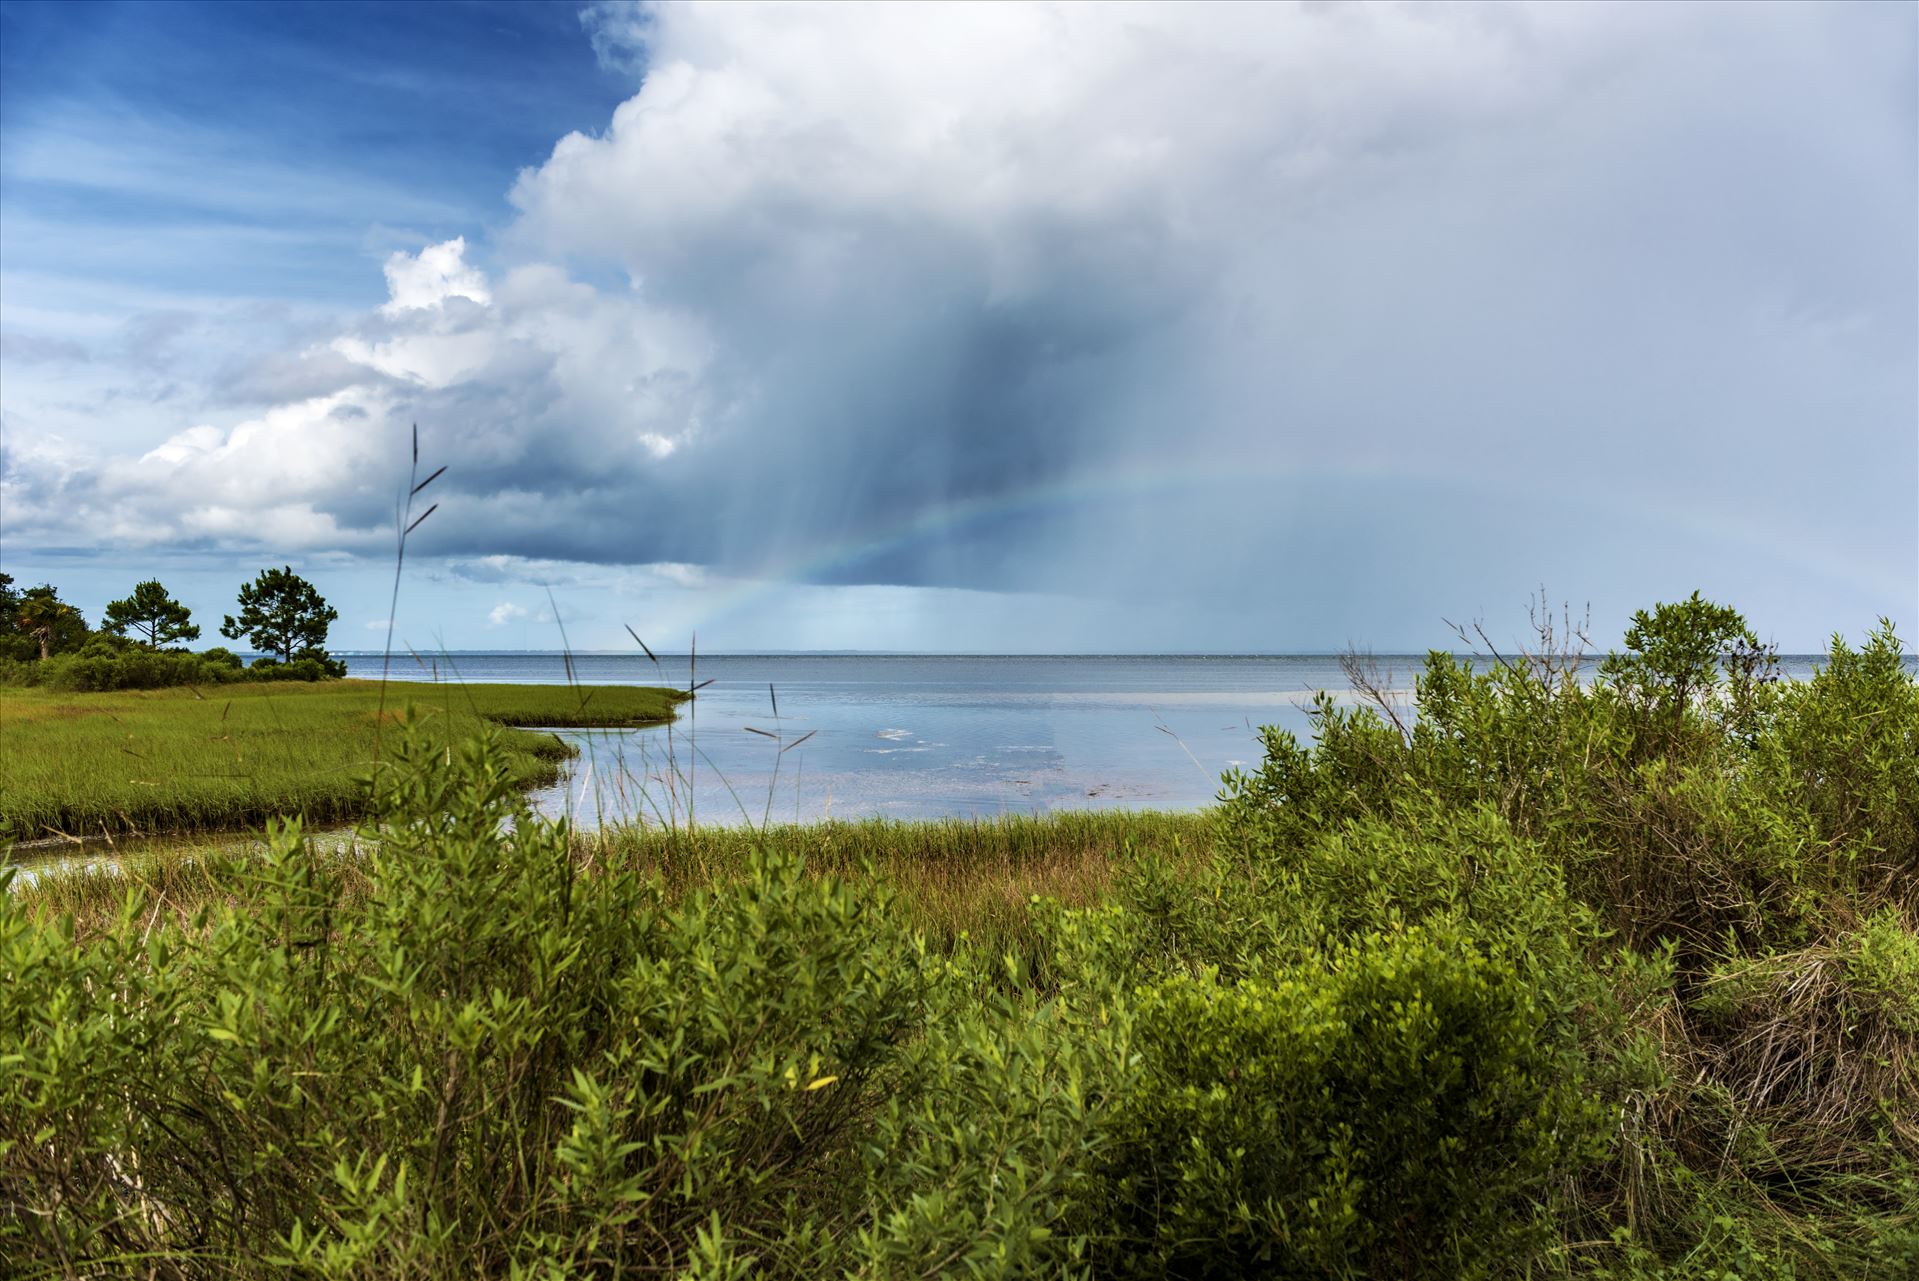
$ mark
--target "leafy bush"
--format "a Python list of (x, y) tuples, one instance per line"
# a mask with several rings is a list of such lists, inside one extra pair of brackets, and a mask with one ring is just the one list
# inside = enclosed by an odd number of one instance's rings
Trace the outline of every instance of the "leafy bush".
[(1522, 1269), (1552, 1236), (1539, 1211), (1571, 1171), (1600, 1154), (1606, 1111), (1582, 1094), (1577, 1068), (1515, 966), (1444, 935), (1404, 930), (1338, 946), (1319, 961), (1229, 986), (1201, 979), (1174, 978), (1145, 991), (1137, 1018), (1143, 1073), (1118, 1106), (1097, 1197), (1113, 1224), (1101, 1250), (1112, 1273), (1156, 1277), (1461, 1276)]
[(1084, 1201), (1100, 1156), (1111, 1141), (1106, 1102), (1137, 1074), (1121, 1008), (1087, 1014), (1062, 1003), (994, 990), (1010, 977), (993, 957), (949, 961), (932, 993), (936, 1004), (909, 1062), (878, 1112), (866, 1153), (866, 1219), (843, 1266), (858, 1276), (1089, 1277), (1093, 1243), (1104, 1236), (1104, 1224), (1088, 1221)]
[(1809, 682), (1781, 689), (1767, 730), (1754, 746), (1751, 776), (1774, 809), (1804, 816), (1813, 852), (1824, 865), (1820, 878), (1886, 901), (1919, 902), (1919, 685), (1905, 666), (1900, 643), (1889, 621), (1884, 620), (1858, 651), (1834, 636), (1828, 660)]
[[(1108, 1074), (1116, 1102), (1102, 1122), (1107, 1151), (1081, 1221), (1100, 1274), (1153, 1276), (1458, 1275), (1544, 1257), (1543, 1216), (1563, 1211), (1571, 1175), (1600, 1156), (1599, 1137), (1635, 1075), (1615, 1041), (1624, 1016), (1612, 990), (1617, 979), (1591, 960), (1602, 939), (1592, 916), (1569, 895), (1557, 865), (1487, 806), (1451, 810), (1439, 798), (1411, 796), (1393, 820), (1348, 817), (1317, 831), (1248, 791), (1228, 798), (1218, 822), (1237, 836), (1203, 867), (1138, 856), (1107, 906), (1051, 914), (1058, 947), (1049, 972), (1068, 1000), (1131, 1025), (1134, 1079)], [(1466, 1168), (1483, 1158), (1499, 1175)]]
[(331, 658), (323, 650), (304, 650), (284, 663), (272, 657), (261, 657), (245, 670), (245, 679), (274, 681), (281, 680), (313, 681), (345, 677), (347, 670), (345, 661)]
[(154, 689), (244, 681), (315, 681), (345, 677), (346, 664), (320, 651), (306, 651), (285, 664), (271, 658), (259, 658), (250, 667), (228, 649), (217, 648), (201, 653), (148, 649), (111, 636), (96, 635), (76, 652), (29, 663), (0, 660), (0, 683), (43, 687), (68, 692)]
[(394, 809), (368, 859), (371, 891), (343, 930), (339, 863), (284, 826), (273, 833), (249, 897), (180, 928), (132, 929), (150, 908), (131, 892), (122, 935), (79, 947), (69, 925), (37, 923), (7, 894), (0, 915), (0, 1201), (0, 1249), (18, 1268), (56, 1273), (133, 1266), (186, 1276), (276, 1271), (323, 1276), (672, 1269), (691, 1265), (700, 1231), (723, 1222), (727, 1239), (771, 1249), (793, 1212), (843, 1213), (839, 1172), (859, 1173), (856, 1140), (923, 1009), (921, 961), (908, 936), (887, 925), (885, 901), (802, 875), (792, 862), (769, 854), (738, 884), (667, 905), (653, 881), (623, 873), (584, 880), (569, 855), (566, 828), (534, 820), (490, 750), (470, 745), (453, 766), (412, 753), (391, 778)]
[(204, 661), (198, 654), (155, 651), (132, 648), (119, 652), (97, 652), (90, 646), (77, 655), (52, 657), (37, 666), (36, 683), (51, 689), (73, 692), (96, 692), (124, 689), (153, 689), (199, 684), (213, 684), (241, 678), (233, 667)]

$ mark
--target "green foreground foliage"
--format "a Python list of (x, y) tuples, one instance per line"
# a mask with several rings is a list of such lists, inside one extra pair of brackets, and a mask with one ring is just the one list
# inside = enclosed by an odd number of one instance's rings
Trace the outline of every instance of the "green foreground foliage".
[[(0, 686), (0, 831), (21, 840), (53, 834), (90, 835), (241, 827), (286, 814), (319, 823), (354, 818), (367, 813), (367, 773), (379, 746), (397, 739), (395, 722), (410, 703), (419, 706), (418, 732), (438, 745), (471, 738), (483, 725), (594, 726), (650, 724), (670, 720), (681, 694), (661, 688), (623, 687), (393, 685), (383, 693), (377, 681), (339, 680), (320, 683), (259, 683), (107, 693), (69, 693)], [(514, 732), (498, 738), (501, 766), (522, 786), (551, 780), (570, 749), (552, 734)]]
[(670, 846), (584, 841), (526, 811), (498, 742), (446, 743), (415, 722), (381, 774), (382, 816), (353, 853), (275, 827), (263, 856), (205, 867), (202, 906), (185, 915), (134, 883), (109, 919), (81, 923), (36, 889), (0, 906), (0, 1252), (24, 1275), (396, 1277), (634, 1275), (704, 1278), (853, 1276), (1806, 1278), (1911, 1275), (1919, 1261), (1919, 695), (1888, 626), (1802, 684), (1773, 684), (1736, 642), (1744, 627), (1696, 600), (1652, 612), (1595, 684), (1551, 650), (1479, 671), (1434, 653), (1419, 683), (1418, 714), (1319, 703), (1314, 745), (1269, 730), (1261, 769), (1231, 776), (1202, 850), (1165, 828), (1116, 853), (1103, 897), (1027, 904), (1028, 928), (984, 935), (926, 928), (926, 903), (888, 888), (903, 868), (811, 867), (795, 833), (710, 845), (690, 872)]

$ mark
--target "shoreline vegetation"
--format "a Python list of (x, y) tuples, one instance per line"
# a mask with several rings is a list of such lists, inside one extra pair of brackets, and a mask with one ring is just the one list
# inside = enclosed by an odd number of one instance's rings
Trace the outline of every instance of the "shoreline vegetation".
[[(1033, 895), (1084, 908), (1105, 900), (1125, 864), (1116, 854), (1127, 846), (1179, 853), (1177, 857), (1203, 863), (1211, 849), (1215, 825), (1211, 812), (1062, 811), (1051, 814), (899, 821), (886, 819), (832, 820), (756, 828), (710, 825), (686, 829), (631, 824), (568, 832), (570, 857), (584, 869), (620, 867), (656, 876), (669, 899), (740, 879), (759, 848), (775, 848), (803, 862), (809, 873), (884, 887), (938, 946), (951, 947), (964, 937), (994, 950), (1011, 945), (1030, 928)], [(232, 836), (191, 838), (119, 861), (112, 873), (85, 867), (38, 877), (12, 891), (37, 914), (72, 916), (80, 936), (98, 936), (112, 927), (130, 891), (162, 906), (162, 913), (184, 927), (200, 909), (245, 905), (246, 897), (232, 880), (271, 848), (267, 838)], [(313, 856), (337, 861), (343, 909), (361, 910), (377, 885), (364, 860), (379, 838), (376, 832), (311, 833), (301, 828)]]
[(685, 692), (651, 686), (443, 685), (329, 679), (82, 693), (0, 685), (0, 834), (19, 840), (221, 831), (260, 825), (277, 816), (299, 815), (310, 825), (352, 820), (366, 815), (371, 768), (381, 741), (392, 742), (410, 715), (424, 741), (442, 745), (471, 738), (484, 724), (504, 727), (496, 742), (502, 766), (518, 787), (550, 783), (573, 750), (556, 736), (520, 727), (595, 728), (659, 725), (672, 720)]
[[(1736, 612), (1695, 597), (1636, 615), (1623, 649), (1587, 671), (1582, 637), (1544, 618), (1525, 652), (1471, 663), (1434, 651), (1409, 707), (1355, 656), (1352, 697), (1318, 700), (1309, 741), (1269, 728), (1258, 767), (1228, 774), (1213, 811), (740, 829), (575, 829), (530, 812), (521, 785), (546, 760), (514, 735), (512, 698), (464, 686), (386, 727), (356, 711), (341, 722), (386, 734), (368, 816), (351, 842), (275, 821), (258, 844), (145, 861), (123, 875), (51, 875), (0, 891), (0, 1249), (23, 1276), (561, 1277), (1450, 1277), (1809, 1281), (1919, 1271), (1919, 685), (1889, 624), (1790, 683)], [(222, 713), (226, 691), (131, 696), (7, 691), (9, 770), (37, 755), (11, 709), (37, 707), (40, 757), (57, 734), (89, 735), (98, 773), (140, 727)], [(320, 719), (332, 683), (233, 691), (266, 736), (277, 707)], [(229, 750), (197, 719), (193, 744), (168, 753)], [(112, 698), (117, 719), (72, 714), (75, 703)], [(36, 776), (41, 798), (92, 776)]]

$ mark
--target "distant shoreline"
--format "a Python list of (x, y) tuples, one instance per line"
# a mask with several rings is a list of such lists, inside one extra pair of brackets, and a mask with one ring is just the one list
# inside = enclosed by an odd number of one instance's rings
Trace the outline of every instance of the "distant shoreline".
[[(866, 650), (715, 650), (692, 654), (682, 651), (655, 650), (658, 659), (715, 658), (838, 658), (1003, 659), (1084, 661), (1161, 659), (1185, 661), (1222, 660), (1258, 661), (1283, 660), (1335, 662), (1343, 655), (1339, 652), (1177, 652), (1105, 653)], [(646, 661), (645, 656), (626, 649), (501, 649), (439, 649), (420, 656), (477, 657), (630, 657)], [(1365, 654), (1373, 659), (1423, 662), (1432, 651), (1397, 653), (1378, 651)], [(383, 650), (330, 649), (334, 657), (350, 659), (377, 659), (386, 656)], [(1826, 661), (1825, 653), (1781, 653), (1776, 656), (1781, 661)], [(1438, 651), (1462, 660), (1487, 657), (1466, 651)], [(1581, 662), (1596, 666), (1606, 655), (1596, 652)], [(1903, 656), (1907, 662), (1919, 662), (1919, 654), (1909, 653)], [(240, 656), (249, 659), (262, 656), (243, 652)], [(395, 654), (396, 661), (411, 654)]]

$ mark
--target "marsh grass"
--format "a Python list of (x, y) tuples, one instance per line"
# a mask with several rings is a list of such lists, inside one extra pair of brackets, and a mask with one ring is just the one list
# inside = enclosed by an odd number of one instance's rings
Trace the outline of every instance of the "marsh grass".
[(756, 851), (770, 848), (800, 859), (809, 873), (886, 887), (901, 912), (939, 948), (968, 940), (993, 952), (1025, 950), (1040, 929), (1030, 908), (1036, 897), (1076, 909), (1103, 902), (1138, 854), (1148, 851), (1182, 865), (1202, 865), (1212, 854), (1214, 826), (1210, 813), (1064, 811), (1048, 815), (918, 821), (868, 820), (775, 825), (759, 828), (705, 826), (685, 831), (640, 825), (616, 826), (577, 838), (591, 862), (611, 869), (657, 872), (671, 892), (734, 881), (750, 866)]
[[(131, 890), (164, 912), (184, 921), (201, 908), (233, 901), (235, 886), (245, 881), (247, 866), (264, 855), (269, 847), (263, 831), (173, 833), (151, 837), (128, 836), (89, 842), (83, 846), (63, 845), (16, 851), (13, 893), (45, 915), (72, 914), (84, 934), (107, 924)], [(368, 848), (364, 839), (352, 829), (341, 828), (306, 835), (302, 839), (317, 858), (359, 856)]]
[[(743, 878), (767, 848), (800, 860), (808, 876), (836, 878), (890, 896), (897, 910), (940, 951), (968, 945), (996, 954), (1035, 948), (1043, 925), (1032, 910), (1035, 898), (1076, 908), (1101, 903), (1142, 851), (1197, 868), (1211, 856), (1213, 824), (1208, 813), (1104, 812), (908, 822), (869, 820), (751, 828), (706, 826), (688, 830), (633, 824), (572, 832), (569, 847), (582, 877), (633, 872), (657, 879), (668, 901)], [(201, 910), (241, 905), (251, 899), (267, 842), (257, 837), (228, 836), (120, 842), (105, 859), (71, 871), (24, 865), (29, 876), (12, 891), (23, 907), (46, 920), (69, 916), (79, 937), (92, 938), (114, 928), (130, 895), (142, 901), (150, 918), (186, 928)], [(378, 842), (377, 833), (339, 831), (303, 837), (312, 855), (333, 869), (344, 928), (371, 891), (364, 855)]]
[[(350, 819), (366, 811), (367, 786), (383, 726), (411, 714), (430, 738), (442, 743), (472, 736), (485, 726), (635, 726), (669, 722), (680, 695), (652, 687), (472, 686), (411, 684), (387, 691), (377, 682), (347, 680), (314, 684), (256, 685), (82, 694), (0, 688), (0, 825), (16, 840), (240, 828), (286, 814), (320, 824)], [(555, 736), (509, 727), (498, 745), (510, 772), (522, 787), (553, 781), (570, 749)]]

